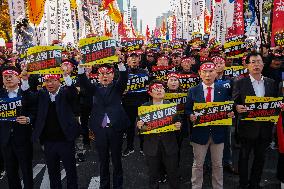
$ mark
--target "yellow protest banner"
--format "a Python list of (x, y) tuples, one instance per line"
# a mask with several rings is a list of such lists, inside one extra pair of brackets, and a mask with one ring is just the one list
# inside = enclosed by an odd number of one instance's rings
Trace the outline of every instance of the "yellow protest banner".
[(177, 113), (177, 104), (175, 103), (171, 103), (169, 104), (154, 105), (146, 106), (140, 106), (138, 109), (138, 113), (139, 119), (143, 121), (145, 124), (145, 128), (142, 129), (141, 134), (154, 134), (166, 132), (170, 132), (178, 129), (174, 126), (173, 119), (174, 117)]
[(232, 118), (228, 118), (228, 113), (232, 112), (233, 106), (234, 101), (227, 101), (223, 102), (216, 102), (198, 103), (194, 103), (194, 108), (193, 106), (194, 113), (197, 117), (197, 119), (194, 124), (194, 127), (201, 126), (228, 126), (232, 125)]
[(119, 62), (118, 56), (117, 56), (115, 52), (116, 50), (116, 42), (115, 40), (105, 36), (102, 36), (98, 37), (94, 37), (82, 39), (79, 42), (79, 48), (83, 56), (81, 57), (83, 58), (82, 63), (86, 65), (96, 65), (110, 63)]
[(60, 65), (62, 61), (62, 47), (56, 46), (36, 46), (28, 48), (27, 53), (27, 61), (26, 59), (27, 65), (27, 70), (29, 74), (61, 74), (62, 72), (60, 68)]
[(247, 107), (247, 111), (244, 115), (245, 119), (244, 117), (242, 120), (261, 121), (268, 121), (276, 123), (278, 120), (281, 110), (281, 105), (283, 102), (283, 97), (261, 97), (251, 96), (247, 96), (245, 100), (245, 106)]

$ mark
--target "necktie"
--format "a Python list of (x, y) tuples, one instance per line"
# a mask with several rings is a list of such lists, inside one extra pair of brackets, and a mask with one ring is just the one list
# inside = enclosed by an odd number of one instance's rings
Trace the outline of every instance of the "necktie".
[(105, 113), (102, 123), (102, 127), (105, 128), (107, 125), (107, 114)]
[(212, 87), (207, 87), (207, 91), (206, 102), (211, 102), (212, 100), (212, 96), (211, 91), (212, 93)]

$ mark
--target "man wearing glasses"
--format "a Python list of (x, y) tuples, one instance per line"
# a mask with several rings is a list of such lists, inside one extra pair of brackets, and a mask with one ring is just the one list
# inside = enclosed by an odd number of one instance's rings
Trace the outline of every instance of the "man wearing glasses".
[[(273, 123), (265, 121), (257, 121), (259, 122), (241, 120), (244, 116), (247, 111), (247, 107), (244, 106), (245, 102), (246, 96), (269, 97), (273, 97), (277, 96), (277, 89), (274, 80), (267, 78), (262, 76), (262, 72), (264, 65), (262, 57), (259, 53), (252, 53), (247, 56), (246, 62), (249, 73), (249, 76), (235, 81), (233, 85), (233, 94), (232, 94), (239, 120), (238, 129), (238, 135), (241, 146), (239, 157), (239, 177), (240, 175), (239, 184), (241, 189), (257, 189), (261, 188), (259, 185), (265, 160), (265, 152), (271, 141), (272, 137), (272, 133)], [(251, 173), (249, 178), (248, 173), (248, 162), (251, 151), (255, 152), (252, 167), (250, 173)]]

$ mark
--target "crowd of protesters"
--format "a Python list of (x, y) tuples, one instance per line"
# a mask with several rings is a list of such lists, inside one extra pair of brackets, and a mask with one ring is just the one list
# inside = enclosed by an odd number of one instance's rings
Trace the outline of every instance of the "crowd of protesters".
[[(272, 48), (268, 45), (264, 45), (261, 54), (249, 48), (241, 58), (233, 59), (227, 58), (222, 46), (212, 49), (201, 46), (184, 45), (182, 49), (176, 50), (168, 48), (149, 48), (145, 46), (138, 52), (124, 52), (122, 48), (118, 47), (116, 53), (119, 58), (119, 63), (87, 67), (81, 64), (82, 55), (75, 49), (64, 51), (61, 67), (63, 74), (31, 75), (27, 73), (27, 66), (24, 59), (10, 49), (0, 48), (0, 94), (1, 98), (13, 98), (21, 96), (22, 100), (21, 110), (15, 122), (4, 121), (0, 123), (0, 140), (2, 152), (0, 159), (1, 174), (6, 170), (9, 188), (14, 189), (22, 188), (18, 170), (21, 169), (24, 188), (29, 189), (33, 188), (32, 162), (33, 156), (33, 143), (39, 142), (42, 147), (48, 169), (51, 188), (62, 188), (60, 176), (60, 160), (66, 170), (67, 180), (67, 188), (73, 189), (78, 188), (76, 162), (85, 160), (84, 154), (80, 152), (82, 146), (90, 146), (93, 140), (99, 157), (100, 169), (100, 189), (117, 188), (123, 188), (123, 171), (121, 157), (127, 158), (137, 149), (146, 159), (148, 167), (149, 188), (158, 189), (160, 182), (167, 180), (171, 189), (179, 189), (181, 184), (178, 173), (180, 158), (180, 152), (184, 138), (189, 138), (193, 148), (192, 183), (192, 189), (201, 189), (203, 184), (203, 170), (208, 171), (212, 170), (212, 189), (223, 189), (223, 170), (239, 176), (239, 189), (259, 189), (263, 169), (265, 162), (265, 153), (273, 139), (279, 150), (279, 157), (277, 175), (283, 189), (284, 185), (284, 152), (283, 121), (276, 126), (272, 123), (265, 121), (257, 122), (240, 120), (248, 109), (244, 106), (246, 96), (269, 97), (280, 97), (284, 95), (283, 73), (284, 51), (281, 47)], [(184, 109), (184, 114), (175, 115), (174, 124), (179, 131), (145, 135), (139, 134), (147, 124), (138, 118), (138, 107), (171, 103), (165, 99), (165, 93), (188, 93), (187, 100)], [(193, 110), (194, 103), (205, 102), (223, 102), (230, 100), (234, 100), (234, 111), (227, 115), (233, 118), (233, 125), (219, 126), (193, 127), (196, 117)], [(130, 93), (126, 91), (129, 74), (146, 74), (150, 78), (145, 92)], [(185, 89), (181, 88), (179, 74), (192, 74), (200, 78), (196, 86)], [(224, 74), (226, 67), (241, 65), (246, 70), (243, 74), (233, 77)], [(164, 80), (159, 80), (153, 72), (153, 68), (158, 66), (167, 66), (171, 68), (166, 74)], [(234, 167), (232, 160), (232, 136), (234, 136), (234, 144), (240, 148), (238, 166)], [(113, 178), (111, 183), (109, 167), (110, 157), (113, 165)], [(249, 171), (249, 161), (252, 150), (254, 154), (252, 166)], [(138, 150), (134, 145), (135, 135), (140, 141)], [(124, 141), (126, 148), (122, 149)], [(209, 150), (210, 154), (206, 155)]]

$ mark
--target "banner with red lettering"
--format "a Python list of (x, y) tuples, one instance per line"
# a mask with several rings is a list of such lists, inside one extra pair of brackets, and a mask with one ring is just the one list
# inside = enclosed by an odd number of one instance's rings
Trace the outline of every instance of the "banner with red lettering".
[(244, 8), (244, 4), (243, 0), (235, 0), (234, 11), (234, 15), (233, 24), (232, 26), (228, 28), (227, 33), (227, 37), (231, 37), (240, 35), (244, 35), (244, 13), (243, 15)]
[(282, 100), (283, 102), (283, 97), (261, 97), (251, 96), (247, 96), (245, 100), (245, 106), (247, 107), (247, 111), (244, 116), (243, 120), (260, 121), (268, 121), (272, 122), (277, 123), (281, 110)]
[(88, 65), (92, 65), (110, 63), (118, 62), (118, 57), (115, 53), (116, 49), (116, 40), (110, 38), (105, 36), (100, 36), (102, 37), (96, 37), (81, 39), (79, 42), (79, 48), (82, 54), (82, 59), (83, 57), (82, 63)]
[(144, 125), (141, 130), (141, 134), (153, 134), (167, 132), (176, 131), (177, 129), (174, 125), (174, 117), (177, 113), (177, 104), (175, 103), (172, 103), (168, 104), (153, 105), (147, 106), (141, 106), (138, 108), (138, 112), (139, 120), (143, 121)]
[(62, 47), (58, 46), (34, 46), (36, 47), (32, 47), (27, 50), (27, 61), (26, 59), (27, 66), (27, 70), (29, 74), (60, 74), (61, 72), (60, 65), (62, 61)]
[(232, 118), (228, 117), (228, 113), (232, 112), (233, 108), (233, 101), (228, 101), (224, 102), (216, 102), (198, 103), (194, 103), (194, 108), (193, 106), (194, 114), (197, 118), (194, 123), (194, 127), (201, 126), (231, 126), (232, 124)]
[(282, 0), (274, 0), (273, 17), (272, 28), (271, 43), (273, 47), (275, 44), (274, 40), (274, 36), (278, 33), (282, 32), (284, 28), (284, 24), (283, 20), (284, 16), (284, 1)]

